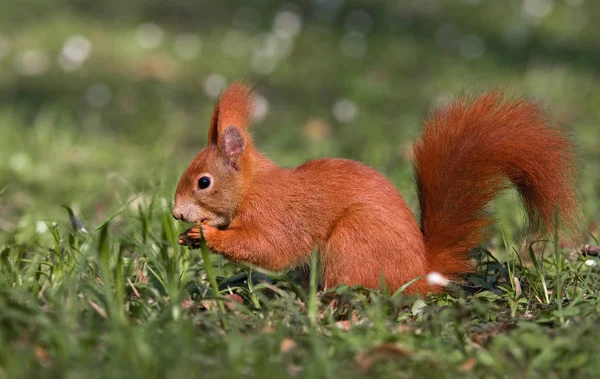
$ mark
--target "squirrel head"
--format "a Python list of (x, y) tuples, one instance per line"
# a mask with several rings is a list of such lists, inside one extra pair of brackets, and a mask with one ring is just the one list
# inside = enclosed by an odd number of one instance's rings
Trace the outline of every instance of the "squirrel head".
[(221, 228), (226, 228), (233, 218), (242, 198), (245, 183), (250, 171), (250, 155), (253, 148), (252, 142), (247, 130), (253, 102), (250, 88), (241, 82), (236, 81), (220, 96), (213, 110), (208, 136), (208, 145), (193, 160), (181, 177), (176, 191), (173, 212), (174, 218), (191, 223), (204, 223)]

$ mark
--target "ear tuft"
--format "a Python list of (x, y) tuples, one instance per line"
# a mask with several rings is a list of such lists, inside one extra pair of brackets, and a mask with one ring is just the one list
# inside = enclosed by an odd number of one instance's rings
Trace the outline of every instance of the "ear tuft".
[(249, 125), (250, 117), (253, 109), (254, 103), (251, 87), (240, 81), (236, 81), (220, 95), (219, 102), (218, 127), (223, 129), (231, 125), (234, 125), (243, 130), (247, 130)]
[(208, 145), (217, 144), (221, 134), (225, 128), (234, 125), (242, 131), (247, 130), (254, 104), (254, 100), (251, 87), (240, 81), (235, 81), (221, 94), (214, 107), (211, 119), (208, 136)]
[(218, 140), (218, 133), (219, 111), (219, 100), (217, 100), (217, 102), (214, 107), (212, 113), (211, 120), (208, 133), (208, 145), (216, 145)]
[(246, 143), (244, 138), (236, 126), (227, 126), (223, 132), (222, 137), (222, 151), (225, 156), (229, 162), (235, 169), (239, 169), (239, 162), (244, 152), (246, 147)]

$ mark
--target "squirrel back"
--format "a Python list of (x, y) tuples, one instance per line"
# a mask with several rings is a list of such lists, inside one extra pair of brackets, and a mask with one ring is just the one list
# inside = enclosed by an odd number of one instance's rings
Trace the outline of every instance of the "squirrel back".
[[(559, 227), (566, 232), (577, 228), (578, 203), (574, 183), (576, 176), (572, 144), (563, 132), (546, 121), (539, 106), (524, 100), (504, 101), (500, 92), (492, 92), (477, 98), (459, 100), (445, 110), (435, 113), (425, 124), (422, 136), (414, 145), (414, 169), (421, 211), (420, 226), (398, 191), (384, 176), (360, 162), (327, 158), (310, 161), (292, 169), (281, 168), (257, 151), (247, 130), (253, 102), (250, 88), (236, 81), (220, 98), (214, 110), (209, 129), (208, 146), (197, 155), (182, 176), (177, 188), (173, 212), (174, 218), (198, 224), (182, 235), (180, 243), (197, 247), (202, 235), (212, 250), (234, 261), (243, 261), (273, 270), (281, 270), (306, 261), (315, 247), (320, 251), (321, 282), (326, 288), (344, 284), (376, 288), (384, 286), (393, 291), (415, 278), (436, 271), (451, 277), (469, 271), (468, 251), (482, 242), (493, 219), (485, 212), (495, 196), (513, 184), (521, 195), (527, 212), (530, 235), (535, 237)], [(407, 288), (406, 293), (439, 292), (441, 288), (420, 280)], [(560, 225), (555, 225), (555, 212), (559, 212)]]

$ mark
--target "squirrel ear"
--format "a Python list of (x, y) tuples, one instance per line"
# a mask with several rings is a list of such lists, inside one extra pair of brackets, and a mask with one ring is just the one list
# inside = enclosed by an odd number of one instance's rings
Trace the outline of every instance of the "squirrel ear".
[(227, 159), (230, 164), (234, 169), (239, 170), (239, 162), (245, 150), (246, 146), (246, 142), (239, 130), (236, 126), (227, 126), (223, 132), (220, 136), (220, 149), (222, 153)]

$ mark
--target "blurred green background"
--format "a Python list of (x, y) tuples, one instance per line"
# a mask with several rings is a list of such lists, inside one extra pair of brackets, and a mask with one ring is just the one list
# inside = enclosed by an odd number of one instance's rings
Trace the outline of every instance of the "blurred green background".
[(361, 160), (382, 171), (399, 187), (413, 208), (417, 208), (410, 163), (410, 146), (428, 112), (466, 91), (480, 92), (501, 85), (509, 94), (543, 101), (551, 118), (570, 129), (579, 146), (583, 175), (582, 186), (586, 222), (599, 217), (600, 175), (600, 96), (598, 76), (600, 68), (600, 2), (589, 0), (454, 0), (372, 1), (317, 0), (292, 2), (259, 1), (53, 0), (0, 1), (0, 231), (28, 235), (46, 232), (48, 222), (67, 222), (61, 203), (73, 206), (86, 222), (96, 224), (129, 201), (142, 201), (159, 192), (171, 197), (179, 176), (193, 156), (204, 146), (210, 111), (220, 90), (239, 77), (253, 84), (258, 94), (254, 125), (255, 140), (262, 151), (284, 166), (296, 165), (312, 157), (337, 156)]

